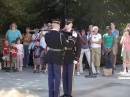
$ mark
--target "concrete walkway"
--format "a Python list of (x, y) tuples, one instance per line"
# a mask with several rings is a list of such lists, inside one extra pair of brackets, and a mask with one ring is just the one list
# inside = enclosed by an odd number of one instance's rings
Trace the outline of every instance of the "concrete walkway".
[[(130, 77), (124, 77), (120, 76), (119, 72), (121, 71), (121, 67), (123, 66), (117, 66), (117, 69), (114, 76), (108, 77), (104, 77), (100, 75), (96, 78), (86, 78), (83, 76), (89, 72), (87, 71), (85, 71), (85, 74), (83, 74), (80, 76), (75, 75), (74, 84), (74, 88), (73, 97), (130, 97)], [(41, 74), (34, 74), (32, 68), (24, 68), (24, 71), (20, 72), (13, 72), (7, 73), (3, 71), (0, 71), (0, 89), (10, 89), (14, 88), (23, 91), (30, 91), (30, 92), (35, 94), (39, 96), (40, 97), (48, 97), (48, 83), (47, 74), (39, 73)], [(61, 95), (63, 90), (62, 89), (62, 84), (61, 87)]]

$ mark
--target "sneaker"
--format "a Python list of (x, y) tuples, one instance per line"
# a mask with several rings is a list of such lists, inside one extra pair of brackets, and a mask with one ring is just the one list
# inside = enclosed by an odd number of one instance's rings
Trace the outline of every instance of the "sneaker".
[(22, 71), (23, 70), (22, 65), (19, 69), (19, 71)]
[(97, 74), (100, 74), (100, 71), (98, 69)]
[(36, 70), (34, 70), (34, 73), (36, 73)]
[(80, 76), (80, 74), (81, 73), (77, 72), (77, 75)]
[(46, 68), (43, 72), (43, 73), (47, 73), (47, 69)]

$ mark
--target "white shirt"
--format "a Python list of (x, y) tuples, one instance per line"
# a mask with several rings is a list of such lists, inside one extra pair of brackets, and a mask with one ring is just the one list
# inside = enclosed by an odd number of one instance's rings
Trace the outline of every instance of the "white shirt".
[(38, 32), (37, 34), (33, 34), (32, 37), (33, 40), (35, 40), (39, 39), (39, 35), (40, 35)]
[(44, 36), (40, 39), (40, 46), (41, 46), (45, 49), (46, 48), (46, 44)]
[(57, 31), (59, 30), (56, 29), (51, 29)]
[[(72, 35), (73, 36), (76, 38), (78, 36), (75, 30), (74, 32), (73, 30)], [(72, 29), (68, 30), (66, 31), (69, 32), (72, 30)]]
[[(98, 40), (101, 39), (101, 34), (97, 33), (99, 34), (93, 35), (92, 36), (92, 41), (96, 42), (100, 41)], [(91, 43), (91, 47), (94, 48), (100, 48), (101, 46), (101, 44)]]
[(35, 40), (39, 39), (40, 33), (36, 33), (38, 34), (33, 34), (32, 37), (32, 41), (29, 45), (28, 49), (33, 49), (35, 45), (34, 43), (34, 39)]
[(21, 44), (16, 44), (16, 48), (18, 49), (18, 53), (16, 54), (21, 55), (24, 53), (23, 49), (23, 45)]
[(66, 31), (69, 32), (72, 30), (72, 29), (68, 30)]

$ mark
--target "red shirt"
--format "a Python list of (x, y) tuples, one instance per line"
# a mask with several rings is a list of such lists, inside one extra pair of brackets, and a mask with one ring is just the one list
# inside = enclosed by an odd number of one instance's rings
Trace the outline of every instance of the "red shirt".
[(15, 47), (14, 49), (13, 47), (11, 51), (15, 51), (11, 53), (11, 56), (14, 58), (18, 57), (17, 56), (18, 49)]
[(4, 45), (2, 48), (2, 50), (5, 55), (9, 54), (9, 44), (8, 46)]

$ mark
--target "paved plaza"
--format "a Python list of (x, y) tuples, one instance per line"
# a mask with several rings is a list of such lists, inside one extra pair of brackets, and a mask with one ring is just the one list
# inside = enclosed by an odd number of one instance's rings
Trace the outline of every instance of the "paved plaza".
[[(88, 71), (83, 72), (86, 73), (79, 76), (75, 75), (74, 82), (74, 88), (73, 97), (130, 97), (130, 77), (126, 77), (120, 76), (119, 72), (123, 69), (121, 69), (122, 66), (120, 65), (118, 66), (117, 67), (117, 71), (116, 69), (115, 75), (114, 75), (110, 77), (105, 77), (101, 75), (100, 75), (96, 78), (85, 78), (84, 75), (88, 73)], [(6, 89), (8, 90), (13, 88), (17, 89), (21, 91), (29, 91), (34, 94), (38, 95), (40, 97), (48, 97), (48, 79), (47, 74), (42, 73), (38, 74), (39, 73), (34, 74), (33, 72), (33, 68), (29, 67), (31, 68), (24, 68), (22, 72), (9, 72), (9, 73), (2, 71), (0, 71), (0, 89)], [(62, 86), (61, 84), (61, 94), (63, 93)]]

